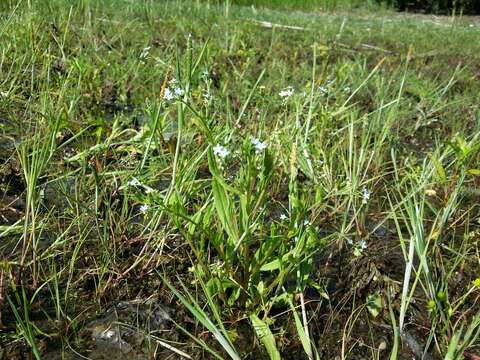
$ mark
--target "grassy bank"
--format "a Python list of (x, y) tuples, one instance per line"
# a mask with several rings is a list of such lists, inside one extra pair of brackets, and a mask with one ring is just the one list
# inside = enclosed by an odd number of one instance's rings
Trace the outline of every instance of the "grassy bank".
[(474, 359), (480, 352), (478, 334), (480, 330), (478, 253), (479, 115), (480, 30), (475, 19), (412, 17), (389, 12), (311, 13), (188, 1), (149, 2), (116, 1), (108, 2), (60, 0), (4, 5), (0, 23), (0, 254), (1, 357), (6, 358), (160, 358), (304, 359), (419, 358)]

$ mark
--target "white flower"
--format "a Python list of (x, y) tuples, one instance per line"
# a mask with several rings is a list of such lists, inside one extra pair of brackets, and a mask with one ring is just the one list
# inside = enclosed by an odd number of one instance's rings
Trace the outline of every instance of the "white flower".
[(147, 204), (142, 204), (144, 205), (141, 205), (139, 209), (141, 213), (146, 213), (148, 211), (149, 207)]
[(179, 88), (174, 88), (174, 92), (175, 96), (181, 96), (186, 92), (183, 89)]
[(223, 160), (225, 157), (229, 155), (230, 151), (225, 147), (219, 144), (217, 144), (213, 149), (214, 154), (219, 157)]
[(0, 97), (4, 97), (4, 98), (8, 97), (8, 92), (2, 91), (0, 91)]
[(206, 106), (213, 98), (209, 91), (208, 90), (203, 93), (203, 101)]
[(149, 52), (151, 48), (152, 47), (148, 46), (143, 49), (141, 54), (140, 55), (140, 59), (146, 59), (148, 57), (149, 53)]
[(279, 96), (283, 98), (287, 98), (293, 95), (294, 91), (294, 89), (290, 86), (285, 88), (279, 92)]
[(363, 203), (369, 202), (368, 201), (370, 198), (370, 193), (369, 191), (365, 186), (362, 190)]
[(168, 101), (173, 100), (174, 96), (171, 91), (170, 88), (166, 88), (164, 92), (164, 94), (163, 98)]
[(433, 189), (428, 189), (426, 190), (425, 191), (426, 195), (429, 196), (434, 196), (438, 193)]
[(322, 86), (320, 86), (318, 90), (319, 90), (319, 92), (323, 94), (327, 94), (328, 93), (328, 89), (326, 87)]
[(106, 330), (102, 333), (101, 337), (104, 339), (108, 340), (112, 339), (116, 334), (115, 331), (111, 330)]
[(359, 246), (361, 250), (365, 250), (367, 247), (366, 241), (365, 240), (361, 240), (359, 243)]
[(263, 142), (258, 139), (254, 137), (251, 140), (251, 142), (254, 146), (256, 151), (259, 152), (260, 152), (266, 149), (267, 147), (266, 142)]
[(141, 185), (140, 181), (136, 178), (135, 177), (131, 179), (128, 183), (128, 185), (136, 187)]
[(172, 78), (169, 82), (169, 85), (173, 85), (177, 84), (178, 80), (176, 78)]
[(307, 219), (305, 220), (304, 221), (303, 225), (305, 226), (309, 226), (310, 225), (310, 221)]
[(280, 215), (280, 220), (283, 221), (288, 219), (287, 215), (283, 213)]

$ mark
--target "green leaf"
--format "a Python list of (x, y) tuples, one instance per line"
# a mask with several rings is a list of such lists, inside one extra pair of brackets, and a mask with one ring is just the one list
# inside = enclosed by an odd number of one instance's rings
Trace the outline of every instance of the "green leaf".
[(377, 293), (375, 294), (370, 294), (367, 298), (366, 306), (373, 318), (376, 318), (379, 314), (383, 308), (383, 302), (381, 296)]
[(234, 212), (233, 205), (227, 193), (221, 184), (214, 178), (212, 181), (212, 190), (214, 198), (214, 204), (221, 223), (229, 238), (233, 245), (237, 243), (239, 237), (238, 230), (236, 225)]
[(293, 314), (297, 331), (298, 334), (303, 348), (309, 359), (313, 359), (313, 354), (311, 341), (307, 335), (306, 334), (301, 320), (292, 302), (292, 298), (289, 298), (288, 301)]
[(270, 271), (279, 270), (281, 266), (281, 264), (280, 259), (276, 259), (264, 265), (260, 268), (260, 271)]
[(467, 172), (469, 174), (476, 176), (480, 176), (480, 169), (468, 169)]
[(446, 173), (444, 168), (440, 161), (435, 157), (432, 157), (432, 161), (434, 165), (441, 184), (445, 184), (446, 180)]
[(250, 317), (253, 326), (259, 339), (265, 347), (268, 353), (271, 360), (281, 360), (280, 354), (277, 348), (276, 344), (275, 339), (269, 328), (269, 326), (256, 315), (252, 314)]

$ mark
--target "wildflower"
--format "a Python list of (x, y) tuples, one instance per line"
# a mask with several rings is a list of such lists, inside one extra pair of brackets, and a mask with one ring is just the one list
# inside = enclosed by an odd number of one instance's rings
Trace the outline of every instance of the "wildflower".
[(8, 97), (8, 92), (2, 91), (0, 91), (0, 97), (4, 97), (4, 98)]
[(309, 226), (310, 225), (310, 221), (307, 219), (305, 220), (304, 221), (303, 225), (305, 226)]
[(289, 86), (279, 92), (279, 96), (283, 98), (287, 98), (293, 95), (294, 91), (294, 89), (290, 86)]
[(328, 89), (326, 87), (322, 86), (321, 85), (318, 89), (320, 93), (325, 94), (329, 93), (328, 92)]
[(426, 195), (429, 196), (435, 196), (437, 194), (435, 190), (433, 189), (429, 189), (425, 190)]
[(146, 59), (148, 57), (149, 53), (149, 52), (151, 48), (152, 47), (148, 46), (143, 49), (141, 54), (140, 55), (140, 59)]
[(223, 160), (225, 157), (229, 155), (230, 151), (225, 147), (219, 144), (217, 144), (213, 149), (214, 154), (219, 157)]
[(174, 88), (174, 92), (175, 96), (180, 96), (184, 95), (185, 91), (183, 89), (179, 88)]
[(206, 106), (212, 99), (213, 101), (213, 98), (209, 91), (208, 90), (203, 93), (203, 101)]
[(256, 151), (259, 152), (260, 152), (266, 149), (267, 145), (266, 146), (266, 142), (263, 142), (258, 139), (254, 137), (251, 140), (252, 145), (254, 145)]
[(288, 219), (287, 214), (286, 216), (283, 212), (280, 216), (280, 220), (283, 221)]
[(366, 241), (364, 240), (362, 240), (359, 242), (359, 246), (362, 251), (366, 249), (367, 247)]
[(168, 101), (173, 100), (174, 96), (171, 91), (170, 88), (166, 88), (164, 92), (163, 98)]
[(116, 334), (115, 331), (111, 330), (106, 330), (102, 333), (101, 337), (106, 340), (109, 340), (115, 337)]
[(367, 203), (370, 198), (370, 193), (369, 191), (365, 186), (362, 190), (363, 203)]
[(131, 179), (128, 183), (128, 185), (136, 187), (141, 186), (141, 185), (140, 181), (136, 178), (135, 177)]
[(147, 204), (142, 204), (144, 205), (141, 205), (139, 210), (140, 210), (141, 213), (146, 213), (148, 211), (149, 207)]

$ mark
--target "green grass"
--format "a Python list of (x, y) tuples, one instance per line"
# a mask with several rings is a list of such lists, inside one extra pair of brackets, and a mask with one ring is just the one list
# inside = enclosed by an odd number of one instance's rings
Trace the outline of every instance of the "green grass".
[[(0, 68), (0, 309), (4, 330), (0, 336), (4, 359), (29, 354), (39, 359), (61, 354), (97, 357), (105, 341), (125, 356), (254, 359), (409, 358), (423, 354), (452, 360), (480, 354), (478, 242), (479, 230), (479, 94), (480, 29), (471, 18), (438, 18), (407, 16), (366, 6), (354, 11), (350, 3), (320, 10), (343, 10), (329, 13), (318, 11), (317, 2), (294, 3), (258, 2), (255, 7), (215, 1), (77, 1), (2, 2)], [(166, 325), (157, 319), (160, 307), (169, 307)]]
[[(325, 11), (339, 10), (362, 9), (378, 9), (382, 7), (381, 2), (373, 0), (307, 0), (230, 0), (228, 4), (243, 6), (250, 6), (260, 8), (264, 8), (300, 11)], [(225, 1), (205, 0), (208, 2), (216, 4), (225, 4)]]

